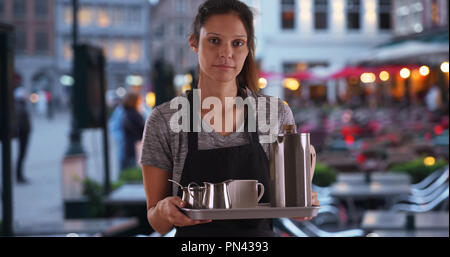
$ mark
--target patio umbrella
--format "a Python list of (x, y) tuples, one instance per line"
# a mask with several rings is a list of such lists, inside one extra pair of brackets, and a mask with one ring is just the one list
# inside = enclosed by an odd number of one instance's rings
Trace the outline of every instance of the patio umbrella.
[(375, 70), (374, 69), (369, 67), (353, 66), (347, 66), (342, 69), (332, 74), (331, 75), (330, 77), (334, 79), (340, 78), (355, 77), (360, 77), (361, 75), (362, 74), (366, 72), (372, 72)]

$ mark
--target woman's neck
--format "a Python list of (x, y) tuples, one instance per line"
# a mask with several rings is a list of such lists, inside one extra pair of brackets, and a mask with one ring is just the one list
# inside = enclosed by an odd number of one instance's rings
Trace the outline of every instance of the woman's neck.
[(201, 101), (203, 102), (204, 99), (211, 96), (219, 98), (222, 103), (224, 104), (225, 102), (225, 98), (228, 97), (233, 97), (233, 98), (237, 96), (237, 85), (235, 81), (228, 82), (222, 83), (205, 78), (200, 77), (199, 80), (198, 85), (198, 89), (201, 89)]

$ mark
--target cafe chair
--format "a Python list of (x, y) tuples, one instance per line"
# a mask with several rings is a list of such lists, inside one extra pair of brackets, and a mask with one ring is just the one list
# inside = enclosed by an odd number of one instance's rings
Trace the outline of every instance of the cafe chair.
[(300, 221), (293, 219), (289, 219), (298, 227), (305, 227), (307, 231), (309, 231), (313, 236), (318, 237), (361, 237), (365, 236), (365, 231), (361, 229), (352, 229), (334, 232), (328, 232), (321, 229), (309, 221)]
[(443, 192), (437, 197), (433, 200), (432, 201), (425, 204), (420, 204), (408, 203), (410, 204), (402, 203), (395, 204), (391, 207), (390, 211), (395, 212), (405, 211), (406, 212), (427, 212), (438, 208), (440, 204), (442, 204), (441, 209), (444, 209), (448, 207), (449, 189), (448, 185)]
[(415, 194), (398, 196), (394, 201), (393, 204), (404, 203), (421, 204), (425, 204), (432, 201), (441, 195), (445, 190), (449, 188), (449, 183), (447, 180), (447, 182), (443, 184), (438, 186), (434, 191), (427, 195), (417, 195)]
[(448, 165), (439, 169), (438, 169), (416, 184), (412, 184), (412, 192), (421, 194), (420, 192), (431, 186), (436, 183), (440, 184), (441, 183), (445, 182), (445, 180), (447, 180), (449, 176), (449, 167)]
[(273, 221), (274, 229), (280, 236), (284, 233), (285, 233), (290, 236), (295, 237), (307, 237), (309, 236), (305, 233), (293, 223), (290, 219), (286, 218), (275, 218)]
[(416, 189), (411, 191), (412, 195), (417, 196), (425, 196), (430, 194), (436, 190), (436, 189), (447, 181), (448, 181), (449, 177), (449, 170), (447, 166), (447, 169), (434, 181), (426, 187), (423, 189)]
[(322, 205), (322, 201), (321, 203), (321, 208), (319, 209), (317, 217), (314, 218), (314, 223), (317, 225), (321, 225), (330, 222), (336, 223), (340, 223), (341, 222), (340, 217), (340, 210), (336, 206), (330, 205)]

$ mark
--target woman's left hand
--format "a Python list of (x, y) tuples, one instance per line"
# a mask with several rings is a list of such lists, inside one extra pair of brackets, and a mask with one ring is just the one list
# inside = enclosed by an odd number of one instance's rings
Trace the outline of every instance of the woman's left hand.
[[(313, 191), (312, 192), (312, 206), (320, 206), (320, 203), (318, 199), (318, 195), (317, 192)], [(296, 218), (297, 220), (302, 221), (309, 220), (307, 221), (312, 220), (313, 217), (299, 217), (301, 218)]]

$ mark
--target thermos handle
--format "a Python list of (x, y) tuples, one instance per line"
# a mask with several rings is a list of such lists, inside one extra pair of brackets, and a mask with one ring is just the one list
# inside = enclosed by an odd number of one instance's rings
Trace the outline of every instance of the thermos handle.
[(257, 202), (259, 202), (262, 197), (264, 193), (264, 185), (261, 183), (257, 183), (257, 186), (260, 187), (260, 191), (261, 191), (259, 195), (258, 194)]
[(316, 153), (315, 149), (313, 145), (310, 145), (311, 162), (311, 181), (312, 181), (314, 174), (316, 163)]

